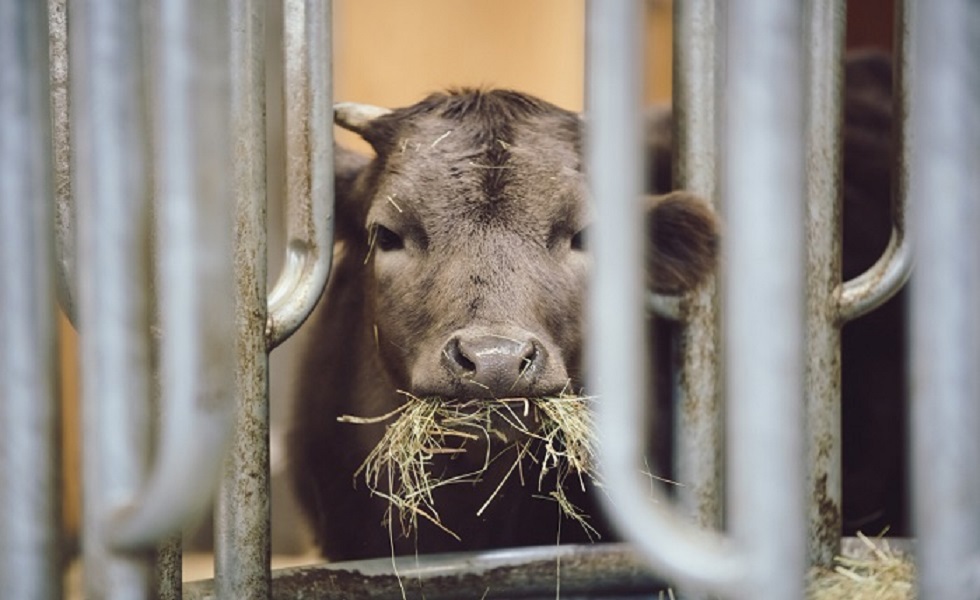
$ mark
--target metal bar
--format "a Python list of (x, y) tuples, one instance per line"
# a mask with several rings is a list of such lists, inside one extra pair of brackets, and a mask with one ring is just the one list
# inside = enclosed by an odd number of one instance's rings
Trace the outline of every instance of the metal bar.
[(53, 267), (52, 194), (48, 89), (48, 36), (45, 4), (27, 0), (0, 3), (0, 200), (0, 430), (0, 575), (4, 595), (13, 598), (56, 598), (62, 596), (60, 552), (60, 439), (55, 364), (57, 352)]
[(182, 573), (182, 535), (178, 533), (165, 540), (157, 548), (155, 577), (156, 583), (156, 600), (181, 600), (183, 574)]
[(289, 337), (307, 318), (323, 291), (331, 266), (333, 246), (333, 174), (331, 22), (331, 1), (284, 0), (285, 95), (287, 239), (286, 261), (279, 279), (269, 294), (268, 342), (270, 350)]
[[(666, 586), (652, 573), (634, 549), (624, 544), (595, 544), (585, 546), (567, 545), (510, 549), (497, 551), (399, 557), (336, 563), (276, 570), (272, 575), (272, 600), (302, 600), (420, 598), (431, 600), (467, 598), (553, 598), (560, 592), (561, 597), (639, 597), (640, 593), (651, 597)], [(187, 583), (184, 588), (184, 600), (204, 600), (215, 597), (213, 581)]]
[[(594, 227), (593, 247), (596, 268), (590, 288), (590, 351), (587, 358), (592, 379), (589, 387), (605, 400), (598, 411), (600, 468), (608, 493), (606, 508), (622, 533), (637, 544), (657, 570), (694, 588), (718, 592), (731, 591), (740, 580), (742, 563), (732, 546), (715, 534), (702, 532), (670, 513), (665, 501), (650, 503), (650, 480), (642, 478), (640, 458), (644, 447), (642, 408), (646, 387), (642, 271), (642, 217), (638, 200), (641, 190), (638, 70), (640, 5), (629, 0), (604, 1), (593, 0), (587, 4), (588, 124), (586, 149), (593, 196), (604, 199)], [(655, 495), (663, 501), (663, 492), (655, 489)]]
[(83, 409), (84, 555), (86, 596), (96, 598), (149, 597), (152, 574), (152, 557), (148, 554), (116, 554), (110, 550), (105, 523), (111, 511), (133, 496), (143, 480), (149, 456), (150, 420), (146, 400), (149, 396), (149, 315), (145, 291), (148, 287), (149, 173), (145, 141), (146, 117), (142, 106), (141, 77), (140, 10), (136, 3), (118, 0), (94, 3), (74, 1), (69, 5), (72, 22), (69, 38), (73, 74), (71, 82), (72, 136), (75, 144), (73, 193), (77, 206), (79, 281), (79, 319)]
[(897, 147), (897, 167), (894, 178), (892, 206), (892, 232), (885, 250), (876, 263), (859, 276), (842, 284), (839, 294), (839, 321), (843, 324), (870, 312), (894, 296), (908, 280), (913, 264), (913, 252), (906, 230), (908, 207), (908, 180), (909, 158), (907, 139), (908, 90), (909, 60), (907, 44), (908, 34), (907, 11), (900, 9), (907, 0), (901, 0), (896, 6), (895, 100), (895, 115)]
[[(879, 260), (865, 272), (844, 284), (840, 296), (840, 322), (848, 322), (864, 315), (885, 303), (896, 294), (908, 280), (912, 270), (913, 260), (912, 250), (905, 232), (904, 217), (903, 213), (893, 213), (893, 229), (887, 246)], [(898, 210), (903, 210), (904, 205), (899, 205)]]
[(725, 258), (726, 380), (728, 411), (729, 521), (733, 538), (748, 558), (747, 582), (734, 596), (741, 598), (801, 598), (806, 564), (805, 512), (803, 495), (804, 295), (804, 193), (802, 5), (781, 0), (744, 0), (730, 4), (727, 38), (727, 109), (722, 193), (726, 199), (727, 228), (722, 244)]
[(980, 50), (980, 4), (959, 0), (940, 3), (913, 2), (906, 6), (910, 37), (909, 49), (913, 72), (909, 115), (913, 146), (909, 179), (917, 271), (911, 283), (911, 333), (914, 520), (918, 539), (919, 597), (955, 600), (977, 597), (980, 586), (980, 435), (980, 368), (980, 246), (977, 235), (980, 230), (980, 207), (976, 195), (980, 185), (980, 75), (975, 62)]
[(806, 246), (807, 254), (806, 335), (807, 343), (805, 375), (807, 436), (809, 557), (811, 563), (830, 568), (839, 552), (842, 532), (841, 435), (841, 358), (837, 292), (841, 284), (842, 239), (841, 222), (842, 188), (842, 129), (843, 53), (846, 9), (843, 0), (808, 0), (805, 4), (805, 28), (807, 89), (806, 98)]
[(56, 230), (55, 251), (56, 262), (59, 270), (56, 281), (59, 303), (71, 322), (76, 323), (75, 295), (77, 291), (75, 272), (76, 253), (74, 231), (74, 206), (71, 195), (71, 179), (70, 114), (68, 80), (68, 49), (67, 0), (48, 0), (48, 12), (50, 55), (50, 90), (52, 117), (53, 186), (55, 198), (55, 226)]
[(231, 452), (226, 461), (216, 503), (215, 526), (215, 573), (218, 598), (229, 599), (268, 598), (270, 593), (269, 570), (271, 547), (269, 495), (268, 380), (266, 277), (266, 137), (265, 106), (265, 3), (257, 0), (233, 2), (230, 18), (232, 37), (232, 92), (231, 111), (236, 141), (234, 159), (236, 210), (235, 238), (236, 322), (238, 337), (235, 345), (237, 362), (236, 393), (238, 406)]
[[(189, 0), (159, 3), (158, 64), (154, 114), (157, 163), (157, 286), (160, 320), (161, 429), (155, 465), (141, 491), (115, 513), (109, 534), (116, 549), (150, 549), (202, 513), (210, 502), (232, 431), (234, 360), (228, 349), (234, 340), (231, 234), (232, 222), (230, 123), (227, 112), (230, 74), (227, 38), (228, 6), (219, 0), (201, 4)], [(130, 396), (130, 404), (140, 403), (140, 395)]]
[[(698, 525), (719, 530), (722, 524), (723, 491), (723, 434), (720, 341), (719, 337), (720, 299), (716, 283), (713, 279), (685, 300), (682, 321), (685, 325), (680, 342), (683, 364), (680, 376), (680, 396), (677, 404), (675, 458), (677, 480), (684, 483), (677, 491), (682, 504)], [(717, 189), (718, 144), (716, 114), (718, 60), (716, 50), (719, 35), (717, 2), (713, 0), (682, 0), (674, 4), (674, 68), (673, 102), (676, 131), (675, 143), (674, 182), (677, 187), (699, 194), (720, 211), (720, 199)]]
[(236, 129), (247, 143), (240, 145), (236, 162), (239, 182), (238, 256), (239, 306), (239, 421), (232, 456), (228, 463), (218, 505), (216, 564), (218, 592), (221, 598), (263, 598), (269, 595), (269, 561), (270, 557), (268, 363), (267, 352), (290, 336), (308, 316), (324, 287), (332, 258), (332, 100), (330, 48), (331, 2), (286, 0), (284, 8), (286, 171), (288, 223), (286, 261), (281, 277), (266, 299), (264, 139), (263, 11), (261, 4), (236, 6), (233, 28), (242, 36), (235, 44), (242, 70), (235, 76)]

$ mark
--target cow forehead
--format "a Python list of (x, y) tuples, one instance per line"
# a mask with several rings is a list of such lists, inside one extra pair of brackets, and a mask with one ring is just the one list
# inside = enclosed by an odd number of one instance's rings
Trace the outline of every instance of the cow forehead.
[(585, 180), (581, 170), (581, 158), (577, 140), (566, 131), (545, 119), (518, 122), (508, 127), (489, 128), (478, 123), (426, 116), (401, 128), (398, 137), (390, 146), (391, 151), (379, 158), (383, 163), (383, 173), (374, 202), (385, 210), (411, 211), (421, 217), (461, 220), (470, 217), (485, 221), (491, 217), (553, 220), (576, 210), (587, 201)]

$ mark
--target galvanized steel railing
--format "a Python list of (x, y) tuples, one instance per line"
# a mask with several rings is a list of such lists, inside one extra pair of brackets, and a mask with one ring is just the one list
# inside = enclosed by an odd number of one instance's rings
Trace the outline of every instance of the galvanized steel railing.
[(61, 536), (58, 521), (60, 511), (59, 424), (55, 362), (57, 354), (53, 265), (53, 220), (51, 160), (47, 144), (49, 128), (46, 6), (42, 2), (0, 2), (0, 508), (0, 578), (5, 596), (21, 598), (58, 598), (62, 592), (60, 573)]
[[(788, 373), (784, 389), (773, 397), (792, 398), (796, 389), (805, 395), (809, 558), (814, 563), (828, 565), (839, 551), (841, 528), (840, 401), (840, 326), (875, 308), (896, 293), (908, 277), (912, 259), (905, 233), (905, 138), (901, 136), (892, 237), (882, 258), (865, 274), (845, 284), (840, 279), (841, 158), (843, 2), (807, 2), (793, 15), (778, 3), (678, 1), (675, 5), (675, 106), (677, 133), (675, 183), (703, 194), (718, 206), (725, 197), (729, 256), (725, 260), (730, 294), (728, 320), (729, 433), (730, 525), (737, 539), (740, 523), (761, 500), (738, 500), (753, 497), (738, 480), (750, 464), (739, 465), (739, 444), (750, 445), (754, 426), (742, 418), (739, 386), (764, 385)], [(701, 526), (716, 527), (720, 524), (721, 466), (720, 390), (717, 342), (718, 308), (712, 284), (683, 303), (679, 313), (688, 319), (683, 341), (685, 369), (681, 376), (678, 424), (678, 477), (686, 483), (679, 496)], [(771, 356), (772, 364), (756, 373), (757, 382), (748, 383), (747, 369), (756, 364), (769, 337), (795, 331), (795, 315), (784, 323), (773, 322), (781, 311), (757, 320), (744, 341), (736, 336), (751, 319), (750, 299), (740, 302), (740, 293), (757, 285), (746, 260), (744, 274), (737, 259), (741, 243), (760, 245), (771, 227), (785, 231), (798, 221), (773, 218), (799, 195), (793, 170), (805, 163), (806, 231), (795, 232), (806, 241), (806, 324), (796, 340)], [(639, 152), (630, 120), (637, 107), (631, 104), (629, 80), (638, 76), (626, 66), (636, 62), (636, 41), (623, 36), (629, 16), (603, 34), (609, 12), (633, 10), (627, 4), (614, 8), (594, 2), (589, 22), (594, 27), (590, 58), (594, 117), (592, 123), (595, 193), (600, 198), (636, 196), (634, 163), (605, 144), (604, 131), (618, 126), (620, 152)], [(794, 594), (796, 572), (752, 572), (752, 564), (734, 565), (716, 539), (696, 549), (659, 507), (649, 509), (651, 521), (639, 507), (641, 489), (625, 470), (619, 472), (610, 504), (628, 533), (659, 562), (689, 584), (721, 594), (736, 580), (762, 586), (738, 593)], [(594, 339), (609, 340), (593, 358), (602, 397), (623, 398), (643, 382), (637, 371), (624, 384), (612, 383), (614, 372), (627, 373), (639, 346), (635, 332), (642, 322), (633, 321), (613, 334), (610, 320), (636, 309), (625, 281), (618, 288), (600, 268), (593, 298)], [(639, 457), (640, 442), (623, 442), (628, 424), (640, 422), (636, 407), (617, 414), (620, 430), (613, 427), (617, 405), (604, 403), (604, 444), (616, 439), (605, 466), (628, 465)], [(792, 243), (780, 251), (775, 238), (755, 259), (770, 275), (781, 260), (794, 257)], [(804, 386), (792, 380), (797, 366), (786, 349), (805, 346)], [(724, 146), (728, 187), (718, 191), (715, 152)], [(631, 276), (622, 261), (629, 243), (623, 242), (606, 256), (626, 278)], [(725, 83), (728, 121), (714, 106), (721, 78)], [(774, 309), (789, 299), (763, 294), (758, 287), (753, 293)], [(627, 223), (608, 216), (610, 238), (621, 236)], [(791, 477), (769, 491), (797, 496)], [(803, 127), (788, 113), (796, 103), (805, 104)], [(753, 40), (763, 30), (768, 38), (778, 34), (784, 48), (766, 47), (770, 40)], [(727, 43), (727, 66), (718, 66), (718, 47)], [(774, 511), (769, 517), (786, 525), (792, 530), (792, 521)], [(748, 183), (748, 173), (768, 172), (768, 177)], [(759, 414), (782, 409), (774, 398)], [(899, 34), (908, 24), (904, 11), (899, 11)], [(801, 40), (807, 41), (808, 54), (797, 58)], [(806, 73), (806, 97), (800, 93), (801, 73)], [(620, 354), (608, 351), (615, 343), (629, 349)], [(908, 77), (907, 60), (899, 60), (899, 71)], [(782, 200), (768, 195), (781, 184)], [(791, 428), (794, 416), (783, 413), (785, 426)], [(603, 114), (604, 101), (620, 103)], [(900, 115), (906, 95), (896, 94)], [(602, 264), (602, 242), (597, 241), (597, 260)], [(767, 400), (754, 391), (756, 408)], [(770, 150), (769, 143), (783, 143), (781, 152)], [(745, 194), (746, 208), (732, 207)], [(793, 140), (806, 141), (801, 155)], [(621, 43), (617, 54), (608, 48), (615, 41)], [(621, 96), (610, 100), (617, 85)], [(773, 203), (761, 210), (766, 197)], [(792, 515), (791, 503), (782, 508)]]
[[(591, 365), (596, 393), (604, 399), (599, 410), (601, 466), (609, 492), (609, 508), (621, 530), (641, 548), (659, 570), (693, 588), (734, 597), (788, 598), (798, 596), (805, 568), (805, 535), (802, 487), (802, 403), (786, 400), (803, 396), (803, 154), (801, 16), (799, 7), (783, 2), (746, 2), (731, 6), (724, 147), (728, 150), (721, 183), (727, 207), (726, 245), (728, 342), (727, 355), (730, 536), (724, 538), (693, 527), (668, 512), (667, 504), (648, 501), (649, 482), (640, 478), (638, 464), (642, 450), (641, 409), (645, 390), (640, 256), (635, 250), (643, 243), (636, 213), (640, 187), (637, 90), (638, 9), (631, 1), (589, 4), (589, 107), (591, 112), (589, 158), (594, 195), (603, 199), (603, 210), (596, 222), (593, 244), (596, 262), (591, 298)], [(751, 167), (754, 159), (770, 166), (764, 172)], [(736, 31), (768, 31), (769, 35), (738, 35)], [(768, 473), (764, 481), (754, 475), (759, 469)], [(771, 302), (756, 302), (760, 294)]]
[(908, 185), (913, 209), (912, 229), (915, 236), (917, 269), (911, 288), (912, 409), (910, 414), (913, 451), (914, 524), (918, 534), (919, 593), (921, 598), (966, 599), (980, 595), (980, 368), (980, 186), (980, 69), (980, 4), (959, 0), (940, 3), (916, 2), (911, 7), (907, 53), (915, 72), (910, 84), (909, 126), (913, 141)]
[[(85, 441), (85, 510), (84, 553), (86, 594), (95, 598), (180, 596), (179, 539), (168, 538), (209, 503), (230, 441), (231, 453), (220, 497), (216, 569), (222, 598), (269, 597), (268, 422), (267, 356), (308, 316), (326, 281), (332, 250), (332, 124), (329, 2), (287, 0), (287, 159), (290, 171), (287, 265), (267, 301), (265, 291), (264, 3), (94, 2), (51, 0), (48, 7), (27, 0), (1, 4), (4, 33), (2, 110), (4, 229), (4, 291), (12, 296), (4, 305), (13, 355), (4, 354), (6, 410), (2, 476), (11, 508), (0, 533), (4, 546), (0, 583), (18, 597), (60, 597), (57, 474), (57, 414), (53, 391), (54, 283), (50, 268), (57, 258), (61, 303), (81, 331)], [(48, 110), (49, 49), (52, 116)], [(154, 574), (154, 545), (161, 556)], [(51, 239), (57, 223), (57, 253)]]
[(236, 74), (232, 107), (241, 137), (236, 147), (236, 176), (238, 183), (238, 216), (236, 230), (236, 273), (239, 301), (235, 312), (240, 334), (237, 345), (237, 381), (238, 415), (233, 444), (218, 497), (215, 538), (216, 586), (219, 598), (268, 598), (271, 592), (270, 565), (271, 554), (269, 452), (268, 353), (296, 330), (312, 309), (326, 282), (332, 257), (333, 164), (330, 29), (331, 2), (315, 0), (285, 0), (284, 5), (285, 116), (286, 150), (287, 253), (285, 267), (271, 292), (266, 297), (264, 65), (264, 2), (244, 2), (234, 8), (232, 29), (238, 34), (234, 46)]
[[(138, 3), (72, 0), (69, 23), (64, 0), (0, 2), (0, 425), (0, 574), (4, 595), (53, 598), (61, 595), (54, 306), (55, 293), (81, 330), (85, 419), (85, 559), (88, 596), (176, 597), (179, 593), (179, 546), (167, 541), (156, 575), (152, 549), (207, 503), (232, 436), (217, 503), (215, 588), (219, 598), (265, 598), (269, 596), (268, 353), (304, 320), (325, 283), (331, 256), (332, 186), (330, 2), (285, 0), (288, 245), (284, 273), (267, 297), (265, 247), (264, 3), (154, 2), (154, 19), (146, 20)], [(685, 319), (678, 472), (687, 485), (681, 499), (700, 527), (721, 527), (723, 456), (727, 456), (728, 535), (705, 531), (648, 500), (649, 481), (638, 478), (643, 436), (635, 428), (646, 386), (639, 245), (640, 150), (638, 113), (639, 4), (628, 0), (589, 3), (589, 158), (595, 194), (603, 198), (594, 238), (597, 269), (592, 289), (592, 367), (601, 404), (602, 465), (610, 492), (609, 510), (656, 568), (688, 588), (728, 597), (800, 598), (806, 559), (827, 564), (840, 544), (839, 327), (894, 295), (908, 276), (912, 254), (905, 232), (906, 206), (914, 200), (919, 270), (912, 289), (915, 512), (923, 597), (972, 598), (980, 586), (980, 446), (977, 441), (980, 344), (980, 250), (970, 245), (979, 229), (980, 89), (980, 10), (968, 0), (930, 3), (903, 0), (899, 11), (896, 110), (901, 125), (892, 240), (879, 263), (853, 282), (840, 282), (840, 162), (843, 2), (676, 1), (677, 184), (710, 198), (726, 215), (724, 286), (711, 285), (679, 303), (659, 303)], [(721, 384), (720, 288), (724, 288), (725, 384)], [(721, 433), (722, 388), (727, 391), (727, 436)]]
[[(231, 213), (231, 131), (226, 109), (229, 91), (227, 5), (218, 2), (198, 7), (189, 2), (160, 2), (152, 20), (160, 26), (145, 36), (141, 5), (123, 2), (77, 3), (69, 5), (70, 74), (73, 172), (72, 193), (77, 208), (78, 298), (84, 425), (84, 563), (87, 596), (107, 598), (149, 594), (154, 577), (152, 548), (208, 506), (232, 429), (234, 363), (228, 349), (234, 342)], [(151, 398), (159, 396), (159, 432), (151, 426)], [(154, 373), (159, 373), (160, 389), (155, 391)], [(154, 436), (157, 449), (149, 471)]]
[[(871, 269), (852, 281), (841, 282), (841, 242), (838, 224), (841, 218), (841, 138), (843, 71), (844, 2), (805, 2), (803, 6), (805, 53), (802, 72), (806, 73), (805, 125), (807, 290), (805, 382), (809, 558), (815, 563), (829, 566), (840, 547), (841, 523), (840, 371), (840, 327), (879, 306), (897, 292), (905, 282), (911, 269), (911, 255), (905, 232), (905, 168), (897, 169), (892, 235), (886, 251)], [(684, 367), (681, 372), (677, 427), (677, 478), (685, 483), (678, 494), (697, 522), (710, 527), (720, 526), (722, 499), (721, 365), (718, 337), (720, 307), (713, 282), (691, 297), (676, 311), (685, 321), (682, 340)], [(729, 4), (702, 0), (682, 0), (675, 3), (675, 34), (674, 97), (676, 128), (675, 185), (703, 194), (724, 212), (716, 185), (722, 119), (715, 106), (727, 75), (722, 57)], [(896, 94), (897, 113), (901, 113), (904, 94)], [(906, 26), (899, 10), (898, 33)], [(899, 74), (909, 71), (900, 60)], [(899, 144), (900, 157), (905, 155), (904, 144)], [(749, 36), (744, 31), (729, 35)]]
[[(704, 527), (719, 529), (722, 524), (724, 500), (723, 471), (723, 419), (720, 324), (721, 300), (717, 282), (712, 279), (683, 302), (681, 348), (682, 363), (675, 417), (675, 478), (685, 484), (677, 490), (679, 499), (694, 521)], [(696, 193), (710, 201), (717, 211), (722, 211), (718, 177), (720, 157), (719, 130), (720, 125), (719, 96), (724, 74), (719, 54), (724, 15), (722, 3), (712, 0), (693, 0), (676, 3), (674, 7), (673, 105), (676, 130), (674, 148), (674, 183), (676, 187)]]

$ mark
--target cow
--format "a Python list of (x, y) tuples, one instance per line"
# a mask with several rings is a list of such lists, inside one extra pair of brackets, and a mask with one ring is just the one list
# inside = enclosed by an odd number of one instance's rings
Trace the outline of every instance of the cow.
[[(336, 122), (369, 141), (377, 156), (363, 157), (338, 147), (336, 165), (336, 256), (330, 281), (310, 325), (312, 342), (303, 361), (290, 441), (293, 481), (299, 500), (311, 519), (320, 551), (330, 560), (366, 558), (401, 553), (450, 551), (554, 543), (560, 534), (556, 503), (535, 497), (536, 490), (512, 477), (478, 518), (477, 513), (502, 477), (492, 466), (483, 483), (451, 485), (436, 491), (442, 525), (460, 539), (422, 519), (410, 537), (382, 528), (388, 502), (355, 484), (355, 472), (383, 434), (384, 427), (337, 422), (344, 415), (376, 416), (391, 412), (405, 400), (401, 392), (453, 402), (472, 398), (549, 397), (582, 388), (583, 306), (590, 270), (586, 231), (593, 215), (582, 160), (582, 121), (579, 115), (516, 91), (464, 89), (431, 95), (415, 105), (391, 111), (356, 105), (338, 105)], [(653, 241), (648, 258), (650, 282), (657, 291), (676, 294), (693, 288), (713, 272), (719, 227), (710, 206), (692, 194), (676, 192), (644, 198), (647, 226)], [(577, 485), (568, 490), (572, 502), (591, 517), (589, 529), (570, 523), (561, 528), (561, 541), (575, 542), (610, 533), (590, 494)], [(435, 463), (445, 478), (469, 471), (483, 450), (475, 449)]]
[[(449, 486), (436, 492), (443, 522), (459, 539), (421, 519), (413, 537), (383, 526), (388, 503), (354, 480), (356, 471), (384, 433), (384, 425), (364, 426), (337, 422), (344, 415), (376, 416), (391, 412), (405, 400), (400, 392), (446, 399), (547, 396), (582, 387), (582, 305), (588, 283), (587, 229), (592, 210), (582, 166), (582, 121), (578, 115), (527, 95), (505, 90), (462, 90), (432, 95), (411, 107), (392, 110), (352, 105), (338, 107), (337, 124), (361, 135), (376, 151), (373, 158), (336, 148), (336, 235), (339, 243), (330, 282), (310, 322), (310, 340), (300, 368), (289, 451), (294, 489), (311, 523), (320, 552), (329, 560), (542, 544), (616, 538), (597, 507), (594, 490), (570, 485), (569, 498), (591, 516), (590, 530), (562, 520), (553, 503), (535, 497), (535, 490), (509, 480), (485, 511), (476, 516), (504, 467), (494, 465), (484, 483)], [(845, 532), (906, 532), (904, 431), (904, 292), (878, 310), (843, 329), (842, 376)], [(848, 280), (869, 267), (884, 250), (890, 233), (892, 142), (891, 66), (888, 56), (866, 53), (847, 58), (844, 120), (843, 277)], [(691, 290), (710, 277), (715, 267), (719, 224), (705, 203), (691, 194), (671, 191), (672, 120), (668, 109), (649, 113), (646, 214), (650, 241), (648, 275), (657, 291), (676, 294)], [(656, 318), (653, 337), (655, 380), (651, 461), (658, 473), (669, 475), (672, 341), (677, 326)], [(467, 458), (483, 454), (478, 448), (460, 457), (437, 459), (432, 465), (447, 477), (473, 467)]]

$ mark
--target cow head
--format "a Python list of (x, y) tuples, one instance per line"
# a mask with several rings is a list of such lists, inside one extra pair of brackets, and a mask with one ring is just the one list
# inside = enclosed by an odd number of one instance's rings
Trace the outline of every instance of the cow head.
[[(582, 162), (582, 124), (578, 115), (518, 92), (465, 90), (433, 95), (410, 107), (392, 110), (350, 104), (338, 105), (335, 122), (367, 139), (377, 154), (373, 159), (359, 159), (341, 151), (338, 163), (337, 234), (351, 252), (361, 251), (367, 278), (367, 301), (382, 362), (394, 385), (418, 396), (473, 398), (548, 396), (579, 387), (583, 330), (582, 315), (591, 266), (586, 241), (593, 210)], [(681, 292), (698, 284), (714, 267), (717, 227), (709, 207), (689, 194), (677, 193), (662, 198), (648, 198), (648, 225), (653, 242), (650, 258), (652, 284), (658, 291)]]

